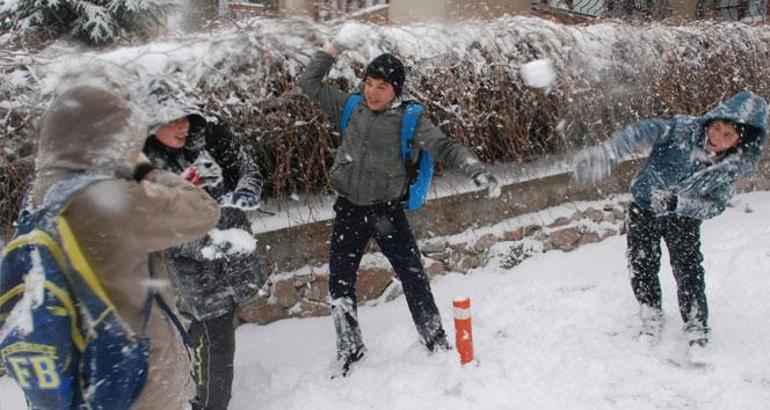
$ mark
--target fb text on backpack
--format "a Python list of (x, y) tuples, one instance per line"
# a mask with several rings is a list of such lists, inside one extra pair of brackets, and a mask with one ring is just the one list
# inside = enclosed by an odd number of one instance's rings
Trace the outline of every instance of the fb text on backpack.
[[(146, 336), (133, 331), (119, 315), (79, 247), (77, 239), (62, 212), (72, 196), (89, 185), (106, 178), (79, 174), (53, 185), (40, 208), (21, 213), (13, 240), (6, 245), (0, 265), (0, 361), (22, 389), (31, 408), (42, 409), (100, 408), (127, 409), (141, 392), (147, 378), (149, 342)], [(145, 327), (155, 295), (149, 290), (145, 309)]]

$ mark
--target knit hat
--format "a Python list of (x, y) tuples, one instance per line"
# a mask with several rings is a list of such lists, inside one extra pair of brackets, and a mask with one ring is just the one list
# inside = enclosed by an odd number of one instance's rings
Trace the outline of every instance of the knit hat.
[(382, 80), (392, 85), (397, 96), (400, 96), (402, 92), (406, 76), (404, 67), (401, 61), (390, 53), (383, 53), (370, 62), (366, 69), (364, 78), (369, 77)]

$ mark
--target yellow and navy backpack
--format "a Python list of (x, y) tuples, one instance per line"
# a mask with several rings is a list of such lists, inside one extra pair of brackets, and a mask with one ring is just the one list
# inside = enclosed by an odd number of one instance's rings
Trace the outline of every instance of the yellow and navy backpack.
[[(66, 219), (62, 214), (72, 196), (92, 183), (107, 179), (102, 176), (78, 174), (53, 185), (40, 208), (23, 210), (18, 220), (14, 238), (5, 247), (0, 265), (0, 361), (22, 389), (30, 408), (39, 409), (128, 409), (145, 386), (148, 368), (149, 342), (144, 330), (137, 335), (119, 315), (81, 250)], [(144, 310), (144, 329), (148, 322), (153, 301), (157, 301), (167, 314), (171, 314), (161, 297), (149, 289)]]

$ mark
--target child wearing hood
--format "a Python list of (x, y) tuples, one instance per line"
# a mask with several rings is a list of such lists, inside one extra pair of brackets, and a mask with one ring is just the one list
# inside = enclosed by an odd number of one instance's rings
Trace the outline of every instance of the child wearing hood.
[(661, 289), (658, 276), (661, 252), (660, 241), (664, 240), (669, 250), (672, 269), (677, 283), (679, 308), (689, 346), (690, 361), (703, 362), (710, 335), (700, 239), (701, 222), (721, 214), (734, 194), (736, 181), (754, 171), (766, 137), (768, 109), (764, 99), (749, 91), (742, 91), (701, 117), (677, 116), (670, 120), (652, 119), (639, 121), (614, 134), (610, 140), (599, 146), (586, 149), (578, 155), (575, 173), (579, 180), (594, 182), (605, 176), (619, 159), (652, 146), (651, 152), (631, 183), (632, 200), (628, 213), (627, 253), (633, 293), (640, 304), (641, 327), (638, 335), (653, 345), (658, 341), (664, 324)]

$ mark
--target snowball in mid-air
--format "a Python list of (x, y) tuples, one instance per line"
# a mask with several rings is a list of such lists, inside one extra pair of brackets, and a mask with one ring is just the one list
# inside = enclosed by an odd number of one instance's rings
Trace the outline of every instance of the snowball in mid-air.
[(552, 60), (548, 59), (539, 59), (523, 64), (520, 68), (520, 73), (526, 85), (536, 88), (542, 88), (549, 87), (556, 78), (556, 74), (553, 68)]

